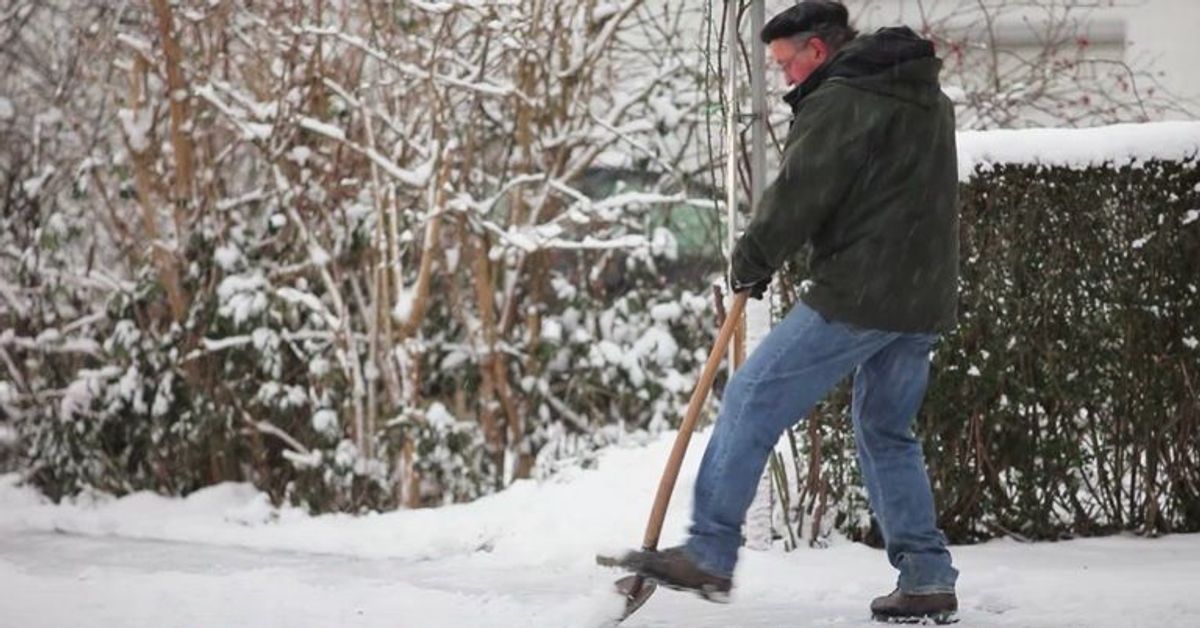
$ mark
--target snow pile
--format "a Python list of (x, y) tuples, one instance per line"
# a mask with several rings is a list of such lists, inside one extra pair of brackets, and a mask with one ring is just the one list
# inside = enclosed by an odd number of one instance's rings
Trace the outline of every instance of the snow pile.
[[(92, 535), (112, 535), (130, 538), (210, 543), (268, 550), (286, 550), (371, 557), (433, 560), (484, 552), (514, 565), (532, 565), (556, 562), (590, 566), (597, 551), (617, 552), (639, 545), (656, 486), (674, 437), (670, 432), (646, 446), (613, 446), (601, 452), (593, 469), (567, 469), (545, 481), (519, 481), (506, 491), (468, 503), (427, 510), (408, 510), (363, 516), (335, 515), (311, 516), (297, 508), (273, 508), (266, 496), (247, 484), (220, 484), (176, 500), (143, 491), (117, 499), (101, 495), (85, 495), (55, 506), (31, 488), (18, 485), (16, 475), (0, 476), (0, 530), (50, 530)], [(664, 543), (683, 536), (690, 507), (689, 490), (678, 489), (664, 531)], [(680, 487), (691, 484), (707, 435), (696, 435), (680, 479)]]
[[(150, 626), (397, 626), (445, 627), (478, 624), (501, 627), (601, 626), (617, 615), (622, 601), (610, 591), (618, 573), (593, 565), (593, 552), (635, 546), (673, 436), (666, 435), (645, 446), (614, 446), (601, 452), (595, 469), (569, 471), (544, 482), (519, 482), (513, 489), (463, 505), (366, 517), (319, 516), (272, 508), (262, 495), (245, 485), (225, 484), (176, 500), (140, 493), (117, 500), (94, 495), (55, 507), (34, 491), (18, 486), (15, 475), (0, 476), (0, 591), (4, 591), (1, 625)], [(1196, 571), (1200, 570), (1200, 535), (1176, 535), (1156, 540), (1126, 536), (1028, 545), (1006, 540), (952, 548), (959, 570), (960, 617), (971, 627), (1190, 627), (1200, 615), (1200, 600), (1194, 595)], [(814, 625), (871, 626), (865, 607), (871, 597), (889, 589), (894, 576), (882, 552), (837, 539), (827, 551), (743, 551), (732, 605), (716, 606), (663, 589), (623, 626), (749, 626)], [(692, 444), (665, 529), (664, 546), (679, 541), (690, 508), (689, 495), (705, 433)], [(44, 530), (100, 536), (49, 535)]]
[(1110, 163), (1121, 165), (1154, 159), (1175, 160), (1196, 156), (1200, 151), (1200, 122), (1181, 121), (1114, 125), (1080, 129), (1058, 128), (958, 132), (957, 137), (960, 180), (967, 181), (978, 166), (987, 167), (992, 164), (1036, 164), (1048, 166), (1063, 166), (1078, 169)]

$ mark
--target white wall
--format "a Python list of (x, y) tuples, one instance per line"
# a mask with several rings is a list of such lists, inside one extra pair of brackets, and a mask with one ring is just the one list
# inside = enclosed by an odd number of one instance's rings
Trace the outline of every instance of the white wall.
[[(1088, 54), (1095, 58), (1111, 58), (1122, 61), (1134, 68), (1152, 73), (1163, 88), (1190, 106), (1190, 113), (1168, 112), (1151, 116), (1160, 119), (1195, 118), (1200, 115), (1200, 0), (1082, 0), (1079, 4), (1096, 4), (1101, 6), (1079, 10), (1070, 14), (1096, 36), (1095, 44)], [(979, 0), (844, 0), (861, 30), (900, 22), (916, 26), (921, 22), (922, 14), (936, 18), (958, 14), (978, 15)], [(996, 29), (1007, 36), (1008, 41), (998, 42), (1001, 46), (1018, 49), (1028, 44), (1029, 27), (1022, 22), (1035, 24), (1045, 20), (1045, 10), (1031, 8), (1004, 15)], [(768, 2), (768, 12), (786, 7), (791, 2)], [(982, 4), (994, 9), (1005, 0), (983, 0)], [(1053, 3), (1062, 6), (1063, 0)]]
[[(1127, 62), (1143, 55), (1161, 75), (1160, 79), (1166, 87), (1182, 96), (1200, 102), (1200, 0), (1146, 0), (1145, 6), (1133, 9), (1123, 8), (1104, 9), (1105, 12), (1125, 17), (1128, 23)], [(1200, 115), (1200, 106), (1193, 106), (1193, 113)]]
[[(1053, 6), (1055, 14), (1061, 17), (1063, 4), (1096, 5), (1075, 10), (1070, 15), (1091, 38), (1086, 56), (1092, 59), (1109, 59), (1123, 62), (1134, 69), (1151, 75), (1164, 90), (1185, 107), (1186, 111), (1149, 109), (1146, 113), (1151, 120), (1200, 119), (1200, 0), (843, 0), (850, 10), (852, 20), (861, 31), (868, 32), (880, 26), (904, 23), (919, 29), (923, 15), (935, 22), (949, 16), (963, 28), (978, 20), (980, 4), (995, 12), (1000, 5), (1010, 6), (994, 29), (1001, 34), (1000, 48), (1024, 54), (1034, 51), (1038, 46), (1031, 46), (1030, 26), (1046, 20), (1046, 6)], [(696, 10), (685, 15), (686, 32), (695, 32), (694, 46), (704, 46), (704, 4), (696, 3)], [(768, 68), (768, 97), (781, 117), (785, 109), (776, 101), (787, 89), (773, 68)], [(1073, 123), (1031, 112), (1023, 112), (1023, 119), (1012, 126), (1042, 125), (1061, 126)], [(794, 0), (765, 0), (767, 18), (793, 4)], [(1086, 83), (1092, 92), (1112, 93), (1111, 77), (1100, 76), (1095, 83)], [(953, 93), (963, 78), (944, 75), (945, 83)], [(747, 41), (758, 34), (750, 31), (747, 17), (741, 36)], [(1088, 126), (1101, 122), (1082, 118), (1073, 124)], [(1095, 73), (1114, 72), (1113, 67), (1095, 66)], [(658, 3), (673, 4), (683, 0), (650, 0), (651, 5)], [(966, 128), (974, 127), (964, 114), (959, 122)], [(710, 0), (719, 19), (721, 2)], [(1144, 80), (1138, 80), (1139, 91), (1151, 86)], [(1127, 111), (1119, 119), (1135, 119)], [(1010, 9), (1036, 3), (1043, 6)], [(995, 127), (985, 121), (982, 126)]]

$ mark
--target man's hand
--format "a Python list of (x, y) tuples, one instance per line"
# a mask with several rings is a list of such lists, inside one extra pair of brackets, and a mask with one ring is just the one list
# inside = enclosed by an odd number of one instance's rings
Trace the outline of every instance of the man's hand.
[(735, 277), (731, 283), (731, 290), (736, 293), (748, 291), (751, 298), (758, 300), (762, 299), (772, 280), (771, 276), (757, 281), (749, 283), (741, 283)]
[(735, 293), (747, 291), (751, 297), (757, 300), (761, 299), (772, 281), (773, 271), (763, 263), (755, 261), (755, 257), (751, 253), (752, 249), (742, 237), (735, 246), (732, 258), (729, 281), (730, 290)]

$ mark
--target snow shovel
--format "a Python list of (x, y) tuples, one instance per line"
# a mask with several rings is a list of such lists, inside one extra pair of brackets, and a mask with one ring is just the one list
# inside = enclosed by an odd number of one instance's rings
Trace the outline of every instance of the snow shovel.
[[(646, 529), (642, 546), (645, 551), (656, 551), (665, 516), (690, 438), (713, 383), (719, 366), (745, 308), (749, 292), (744, 291), (736, 294), (731, 310), (721, 327), (698, 382), (691, 396), (688, 407), (660, 481)], [(624, 611), (618, 622), (622, 621), (642, 606), (658, 586), (641, 575), (630, 575), (616, 581), (615, 586), (626, 602)], [(620, 558), (596, 556), (597, 563), (606, 566), (616, 566), (620, 564)]]

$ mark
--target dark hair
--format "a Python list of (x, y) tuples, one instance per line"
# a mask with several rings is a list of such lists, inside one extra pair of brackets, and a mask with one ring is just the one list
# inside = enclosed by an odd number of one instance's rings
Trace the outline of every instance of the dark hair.
[(857, 31), (849, 26), (849, 18), (847, 9), (842, 3), (835, 0), (804, 0), (774, 16), (764, 27), (760, 35), (762, 42), (767, 43), (779, 39), (793, 37), (799, 35), (809, 36), (814, 35), (823, 40), (832, 50), (836, 50), (858, 35)]

